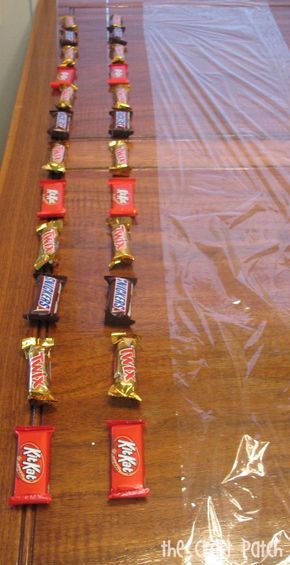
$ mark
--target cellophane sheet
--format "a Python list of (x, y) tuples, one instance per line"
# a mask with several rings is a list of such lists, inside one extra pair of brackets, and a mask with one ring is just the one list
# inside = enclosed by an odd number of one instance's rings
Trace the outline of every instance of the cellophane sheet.
[(182, 466), (181, 491), (184, 508), (184, 522), (163, 545), (163, 557), (173, 563), (177, 557), (185, 565), (201, 563), (208, 565), (281, 564), (290, 563), (289, 500), (289, 365), (290, 326), (289, 149), (290, 125), (289, 119), (290, 65), (286, 24), (278, 25), (276, 14), (279, 6), (261, 2), (224, 2), (144, 2), (144, 35), (148, 59), (155, 117), (161, 220), (169, 323), (176, 394), (176, 410)]

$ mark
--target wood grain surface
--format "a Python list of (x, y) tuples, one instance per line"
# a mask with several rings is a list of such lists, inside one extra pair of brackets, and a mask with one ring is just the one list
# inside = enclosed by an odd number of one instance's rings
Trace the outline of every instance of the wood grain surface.
[[(217, 175), (217, 185), (228, 191), (228, 202), (240, 196), (231, 192), (233, 177), (231, 171), (218, 176), (216, 169), (246, 166), (252, 154), (257, 179), (266, 179), (273, 160), (280, 166), (273, 174), (282, 184), (289, 173), (289, 138), (283, 138), (224, 141), (218, 137), (188, 144), (187, 140), (160, 141), (158, 161), (153, 105), (142, 19), (142, 3), (132, 2), (121, 9), (127, 28), (128, 56), (135, 135), (131, 142), (130, 162), (136, 181), (136, 206), (141, 211), (131, 233), (135, 258), (134, 267), (115, 271), (124, 274), (133, 273), (139, 278), (133, 301), (134, 332), (142, 336), (142, 346), (137, 354), (138, 390), (144, 401), (140, 407), (122, 405), (111, 401), (106, 394), (112, 380), (113, 353), (110, 341), (111, 327), (104, 326), (105, 280), (111, 255), (111, 241), (105, 223), (110, 205), (108, 185), (110, 160), (108, 129), (111, 98), (107, 86), (106, 4), (102, 2), (74, 0), (60, 3), (60, 14), (73, 7), (79, 28), (78, 87), (67, 165), (66, 216), (56, 273), (69, 277), (60, 302), (60, 321), (48, 330), (55, 342), (52, 358), (53, 390), (58, 400), (57, 408), (31, 411), (26, 399), (26, 362), (20, 352), (21, 338), (31, 335), (45, 335), (47, 329), (29, 325), (21, 316), (31, 304), (34, 288), (32, 269), (39, 243), (34, 231), (40, 202), (39, 181), (47, 155), (48, 110), (55, 104), (47, 85), (54, 77), (59, 54), (56, 42), (58, 26), (54, 1), (40, 0), (16, 105), (2, 169), (0, 192), (2, 273), (1, 278), (0, 317), (1, 330), (0, 459), (1, 532), (0, 563), (24, 565), (76, 565), (170, 563), (183, 562), (172, 557), (163, 560), (161, 545), (163, 540), (188, 539), (194, 518), (194, 500), (214, 491), (232, 465), (239, 440), (244, 433), (255, 433), (254, 413), (258, 419), (262, 434), (263, 424), (274, 447), (269, 475), (273, 489), (259, 492), (264, 504), (263, 524), (255, 522), (255, 534), (270, 536), (288, 514), (286, 501), (284, 513), (274, 507), (277, 496), (281, 502), (289, 484), (288, 404), (279, 397), (289, 375), (288, 341), (281, 319), (267, 311), (267, 328), (262, 368), (267, 372), (283, 365), (282, 377), (270, 383), (257, 376), (252, 389), (245, 391), (236, 376), (244, 363), (237, 343), (242, 336), (238, 329), (221, 340), (217, 326), (211, 329), (216, 338), (215, 346), (207, 342), (201, 346), (208, 368), (207, 379), (200, 377), (188, 385), (187, 396), (173, 377), (173, 357), (185, 372), (195, 354), (189, 345), (186, 356), (173, 355), (170, 337), (166, 288), (166, 266), (163, 252), (158, 175), (175, 168), (176, 144), (188, 166), (184, 178), (189, 180), (194, 170), (197, 185), (207, 175)], [(30, 423), (52, 425), (56, 428), (52, 445), (51, 486), (53, 501), (49, 507), (8, 508), (7, 501), (12, 492), (16, 442), (13, 435), (13, 427)], [(145, 434), (146, 483), (152, 493), (148, 500), (107, 501), (109, 485), (109, 446), (106, 420), (142, 417), (148, 422)], [(219, 430), (197, 415), (200, 403), (209, 414), (214, 400), (218, 416)], [(289, 15), (289, 5), (276, 2), (273, 12), (286, 38), (290, 33), (280, 10)], [(231, 281), (222, 254), (217, 254), (217, 264), (230, 287)], [(214, 203), (201, 194), (195, 208), (213, 210)], [(199, 290), (204, 299), (212, 295), (201, 280)], [(227, 347), (232, 350), (233, 366), (226, 362)], [(282, 488), (276, 493), (276, 478), (283, 474)], [(219, 155), (219, 167), (211, 160), (212, 151)], [(265, 305), (257, 300), (255, 312), (262, 312)]]

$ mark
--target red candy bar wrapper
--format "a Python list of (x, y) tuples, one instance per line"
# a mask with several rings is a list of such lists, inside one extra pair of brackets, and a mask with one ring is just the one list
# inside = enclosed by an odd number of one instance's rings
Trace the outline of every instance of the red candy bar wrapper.
[(51, 437), (55, 429), (53, 426), (25, 426), (15, 428), (15, 432), (18, 440), (16, 466), (14, 489), (14, 495), (8, 500), (9, 505), (44, 504), (49, 504), (52, 498), (49, 492), (50, 462), (50, 455)]
[(66, 182), (64, 179), (54, 180), (45, 179), (40, 181), (40, 184), (42, 191), (41, 210), (37, 213), (38, 217), (42, 219), (53, 218), (61, 218), (65, 216), (66, 211), (64, 207), (64, 193)]
[(126, 216), (135, 217), (139, 211), (135, 208), (134, 199), (134, 191), (136, 182), (134, 178), (115, 178), (108, 179), (108, 183), (111, 189), (111, 198), (112, 206), (109, 212), (109, 215), (114, 217), (119, 216)]
[(109, 76), (108, 83), (109, 85), (122, 84), (129, 84), (128, 75), (127, 77), (128, 70), (128, 66), (126, 63), (120, 64), (116, 63), (118, 64), (110, 64), (109, 67)]
[(107, 424), (110, 430), (110, 449), (111, 453), (110, 478), (110, 488), (109, 499), (132, 498), (139, 498), (148, 496), (149, 492), (149, 488), (144, 488), (144, 455), (143, 434), (145, 423), (141, 420), (119, 420), (113, 421), (109, 420)]
[(73, 83), (76, 76), (76, 69), (73, 67), (68, 67), (58, 66), (57, 69), (57, 76), (55, 81), (50, 82), (50, 86), (54, 89), (59, 91), (60, 87), (67, 86), (71, 86)]

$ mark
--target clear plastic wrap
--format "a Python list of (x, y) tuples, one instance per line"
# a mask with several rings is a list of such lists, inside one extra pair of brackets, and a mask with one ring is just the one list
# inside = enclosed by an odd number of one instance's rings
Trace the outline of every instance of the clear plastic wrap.
[[(289, 396), (290, 249), (289, 230), (290, 125), (289, 118), (289, 50), (270, 6), (264, 2), (209, 2), (204, 3), (144, 3), (144, 35), (148, 58), (155, 117), (160, 206), (169, 321), (172, 344), (181, 460), (181, 491), (184, 503), (184, 524), (162, 545), (163, 557), (173, 561), (176, 556), (186, 565), (200, 563), (208, 565), (279, 564), (290, 563), (288, 466), (290, 449), (288, 440)], [(205, 471), (200, 477), (201, 460)]]

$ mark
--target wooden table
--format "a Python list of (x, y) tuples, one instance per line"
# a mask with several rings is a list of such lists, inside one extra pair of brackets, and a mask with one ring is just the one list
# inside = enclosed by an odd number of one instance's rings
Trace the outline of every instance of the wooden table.
[[(143, 402), (140, 407), (114, 405), (106, 395), (112, 379), (111, 328), (104, 325), (105, 280), (111, 249), (105, 223), (111, 200), (107, 184), (110, 155), (107, 149), (111, 96), (107, 90), (106, 3), (88, 0), (60, 1), (60, 13), (73, 6), (79, 27), (80, 49), (77, 96), (68, 160), (66, 202), (67, 214), (61, 242), (60, 260), (56, 272), (69, 278), (60, 301), (60, 321), (48, 331), (57, 343), (52, 355), (53, 389), (59, 402), (56, 410), (31, 411), (26, 400), (26, 362), (20, 351), (21, 338), (38, 333), (21, 317), (31, 304), (34, 290), (32, 267), (40, 244), (34, 232), (40, 203), (39, 180), (47, 155), (47, 131), (52, 100), (48, 84), (55, 77), (57, 24), (54, 1), (40, 0), (16, 104), (2, 171), (1, 198), (1, 393), (1, 450), (0, 454), (1, 530), (1, 564), (94, 564), (202, 562), (195, 553), (190, 562), (175, 557), (162, 542), (169, 540), (173, 549), (180, 539), (186, 543), (196, 520), (195, 539), (230, 539), (233, 555), (241, 557), (241, 537), (269, 541), (274, 534), (286, 528), (289, 511), (289, 301), (288, 296), (287, 229), (281, 237), (275, 231), (275, 215), (269, 216), (262, 208), (257, 230), (268, 224), (263, 236), (264, 247), (274, 245), (284, 252), (280, 271), (271, 255), (262, 266), (258, 276), (274, 278), (275, 293), (263, 301), (256, 288), (247, 289), (229, 269), (224, 249), (202, 248), (211, 265), (209, 273), (206, 264), (196, 258), (195, 314), (191, 316), (191, 287), (177, 286), (175, 310), (177, 317), (173, 328), (167, 265), (163, 238), (172, 237), (161, 224), (160, 213), (164, 214), (164, 193), (159, 193), (161, 175), (175, 166), (175, 147), (187, 152), (182, 139), (160, 150), (166, 159), (161, 169), (157, 149), (154, 108), (142, 20), (142, 2), (127, 2), (121, 11), (127, 27), (128, 55), (135, 134), (130, 159), (137, 180), (136, 199), (140, 214), (132, 235), (136, 260), (133, 272), (139, 277), (133, 307), (136, 333), (142, 335), (142, 348), (138, 353), (138, 381)], [(14, 426), (40, 423), (56, 426), (52, 448), (51, 487), (53, 501), (50, 507), (7, 507), (7, 501), (12, 492), (15, 457)], [(152, 492), (149, 499), (108, 502), (109, 474), (107, 419), (145, 418), (147, 425), (145, 436), (146, 482)], [(196, 185), (202, 186), (208, 175), (214, 175), (217, 188), (223, 187), (223, 198), (232, 198), (238, 139), (233, 139), (231, 151), (220, 137), (206, 141), (214, 151), (220, 151), (224, 166), (214, 172), (211, 161), (196, 142), (194, 154), (189, 152), (185, 182), (194, 176)], [(289, 135), (280, 135), (278, 127), (271, 138), (248, 140), (259, 147), (260, 162), (253, 165), (258, 182), (271, 176), (287, 194), (289, 171)], [(239, 477), (225, 486), (222, 481), (232, 469), (240, 442), (250, 437), (269, 444), (257, 473)], [(280, 2), (271, 4), (272, 15), (288, 44), (290, 39), (289, 4)], [(196, 194), (196, 210), (214, 212), (215, 195), (210, 199), (201, 192)], [(230, 303), (222, 300), (210, 279), (216, 269)], [(243, 251), (249, 244), (248, 233), (241, 229), (236, 244)], [(211, 316), (208, 332), (204, 329), (207, 317), (201, 303), (217, 314)], [(183, 254), (176, 234), (176, 254)], [(244, 175), (240, 184), (248, 189)], [(288, 212), (286, 201), (281, 214)], [(202, 217), (197, 229), (202, 230)]]

